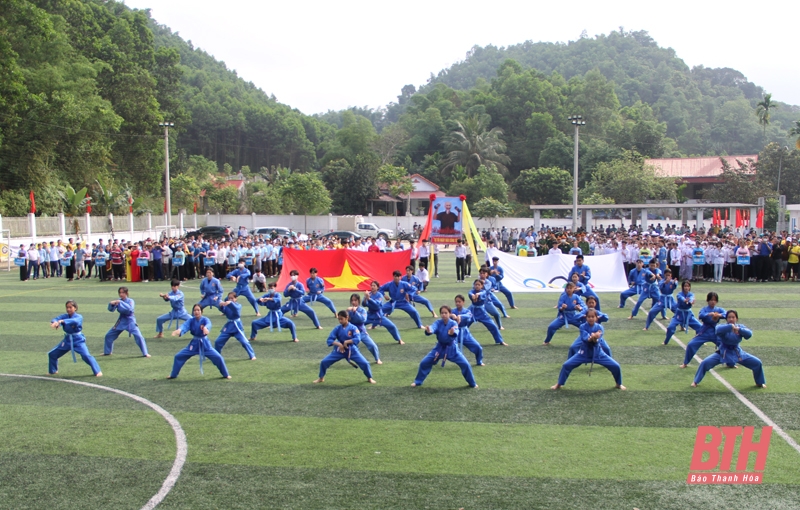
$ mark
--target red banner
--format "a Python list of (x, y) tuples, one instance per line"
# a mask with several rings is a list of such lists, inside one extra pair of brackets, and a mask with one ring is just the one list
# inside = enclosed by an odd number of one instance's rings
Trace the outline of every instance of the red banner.
[(283, 249), (283, 268), (277, 286), (280, 292), (291, 282), (289, 272), (294, 269), (299, 272), (299, 281), (303, 283), (309, 276), (309, 268), (316, 267), (318, 276), (324, 280), (326, 291), (361, 291), (368, 290), (373, 279), (381, 284), (391, 281), (393, 271), (398, 270), (405, 274), (405, 267), (410, 264), (410, 250), (383, 253), (365, 252), (354, 250), (309, 250)]
[(30, 213), (36, 214), (36, 210), (34, 192), (31, 189), (29, 196), (31, 204)]

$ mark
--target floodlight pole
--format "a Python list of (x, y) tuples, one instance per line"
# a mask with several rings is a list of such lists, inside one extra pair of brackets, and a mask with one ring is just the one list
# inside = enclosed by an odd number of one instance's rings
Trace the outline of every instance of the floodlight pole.
[(572, 232), (576, 233), (578, 229), (578, 179), (579, 157), (579, 127), (586, 124), (581, 115), (572, 115), (567, 119), (575, 126), (574, 141), (574, 159), (573, 182), (573, 197), (572, 220)]
[(168, 122), (163, 122), (158, 125), (164, 128), (165, 158), (165, 182), (166, 218), (167, 236), (171, 236), (169, 225), (171, 225), (171, 196), (170, 183), (169, 160), (169, 128), (174, 127), (174, 123)]

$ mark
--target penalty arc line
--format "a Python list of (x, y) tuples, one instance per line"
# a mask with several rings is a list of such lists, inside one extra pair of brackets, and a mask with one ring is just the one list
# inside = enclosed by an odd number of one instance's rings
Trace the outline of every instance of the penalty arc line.
[[(760, 419), (774, 430), (791, 447), (800, 454), (800, 445), (778, 425), (761, 410), (734, 387), (713, 369), (709, 371), (720, 383), (735, 395), (737, 399), (743, 403), (747, 407)], [(671, 337), (682, 348), (686, 350), (686, 346), (675, 334)], [(654, 322), (666, 332), (668, 328), (655, 319)], [(696, 354), (692, 358), (700, 363), (704, 360)], [(635, 304), (632, 298), (628, 298), (631, 302)], [(645, 310), (641, 307), (642, 311), (649, 312), (649, 310)]]
[(186, 460), (188, 448), (185, 432), (176, 418), (160, 406), (140, 396), (117, 389), (87, 382), (58, 378), (18, 374), (10, 374), (0, 373), (0, 376), (55, 381), (79, 385), (111, 392), (124, 396), (151, 408), (163, 417), (169, 424), (174, 432), (176, 443), (176, 456), (169, 474), (163, 483), (159, 491), (143, 506), (141, 510), (151, 510), (161, 503), (176, 484)]

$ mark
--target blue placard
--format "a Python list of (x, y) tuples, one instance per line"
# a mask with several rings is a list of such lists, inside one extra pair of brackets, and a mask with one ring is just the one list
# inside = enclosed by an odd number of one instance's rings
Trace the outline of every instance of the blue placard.
[(740, 265), (750, 265), (750, 256), (748, 255), (746, 256), (737, 256), (737, 264)]
[(248, 266), (253, 264), (253, 257), (245, 257), (245, 264), (248, 265)]
[(18, 257), (14, 259), (14, 262), (16, 266), (24, 266), (26, 265), (26, 261), (27, 259), (19, 257)]
[(705, 263), (705, 255), (703, 250), (701, 249), (697, 249), (693, 250), (693, 265), (704, 265)]
[(173, 257), (172, 261), (172, 265), (175, 266), (183, 266), (185, 261), (185, 258), (183, 257)]
[(60, 265), (63, 266), (70, 266), (71, 264), (71, 259), (62, 259), (64, 258), (60, 259)]
[(100, 256), (99, 255), (95, 257), (95, 263), (100, 265), (104, 265), (106, 262), (106, 255)]
[(214, 258), (206, 257), (204, 259), (204, 266), (208, 267), (209, 266), (214, 266), (215, 264), (215, 260)]
[(147, 258), (137, 258), (137, 266), (140, 267), (145, 267), (149, 266), (149, 259)]

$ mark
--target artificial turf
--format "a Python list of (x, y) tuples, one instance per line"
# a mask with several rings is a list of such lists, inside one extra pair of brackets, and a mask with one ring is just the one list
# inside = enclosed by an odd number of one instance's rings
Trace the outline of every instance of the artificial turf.
[[(485, 328), (473, 325), (473, 333), (484, 346), (486, 367), (473, 367), (480, 389), (469, 390), (455, 365), (436, 366), (422, 388), (410, 388), (419, 362), (433, 344), (401, 310), (392, 315), (407, 345), (397, 346), (382, 328), (370, 332), (381, 348), (382, 366), (372, 365), (377, 385), (368, 385), (360, 372), (343, 363), (333, 365), (323, 385), (313, 385), (320, 359), (329, 351), (323, 341), (336, 322), (327, 310), (316, 306), (324, 331), (315, 330), (302, 314), (295, 319), (301, 343), (291, 343), (288, 332), (262, 330), (253, 346), (259, 359), (250, 362), (234, 339), (223, 350), (233, 380), (223, 380), (209, 362), (201, 376), (195, 357), (187, 363), (177, 381), (166, 381), (174, 354), (189, 340), (169, 337), (152, 341), (155, 318), (168, 308), (157, 294), (168, 290), (168, 283), (129, 283), (138, 321), (153, 357), (145, 360), (127, 334), (117, 339), (113, 357), (101, 357), (104, 334), (117, 318), (105, 309), (119, 285), (91, 281), (40, 280), (21, 283), (14, 272), (0, 275), (0, 373), (45, 374), (47, 353), (61, 338), (47, 326), (69, 298), (78, 301), (90, 350), (99, 361), (105, 377), (93, 378), (87, 364), (62, 357), (59, 377), (98, 383), (143, 396), (174, 414), (186, 432), (190, 452), (182, 474), (162, 508), (796, 508), (800, 497), (800, 454), (774, 433), (762, 486), (687, 486), (686, 481), (697, 425), (764, 425), (735, 396), (709, 375), (696, 390), (689, 387), (697, 362), (681, 371), (683, 351), (674, 341), (663, 347), (664, 332), (657, 324), (642, 332), (645, 314), (627, 322), (631, 307), (617, 310), (618, 294), (601, 294), (602, 309), (611, 316), (605, 336), (622, 368), (626, 392), (614, 390), (611, 375), (601, 367), (578, 367), (560, 392), (551, 391), (577, 329), (559, 330), (549, 348), (541, 345), (558, 294), (516, 294), (518, 310), (510, 310), (503, 334), (510, 347), (495, 346)], [(116, 394), (63, 383), (0, 377), (0, 508), (139, 508), (156, 492), (169, 471), (176, 449), (168, 424), (148, 408)], [(800, 324), (792, 298), (800, 297), (800, 286), (790, 284), (723, 284), (695, 284), (697, 297), (713, 289), (721, 295), (721, 307), (738, 309), (741, 320), (756, 332), (743, 348), (763, 360), (769, 389), (755, 389), (749, 369), (719, 369), (719, 373), (796, 439), (800, 438), (800, 351), (795, 332)], [(441, 278), (433, 279), (426, 296), (438, 308), (469, 287), (455, 282), (452, 254), (442, 254)], [(197, 282), (185, 282), (187, 305), (198, 298)], [(330, 293), (338, 308), (343, 308), (350, 293)], [(247, 333), (254, 313), (245, 303), (243, 320)], [(212, 341), (224, 322), (214, 311)], [(708, 344), (699, 351), (701, 358), (714, 351)], [(418, 304), (425, 324), (432, 320)], [(684, 343), (692, 336), (677, 333)]]

